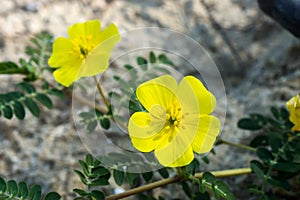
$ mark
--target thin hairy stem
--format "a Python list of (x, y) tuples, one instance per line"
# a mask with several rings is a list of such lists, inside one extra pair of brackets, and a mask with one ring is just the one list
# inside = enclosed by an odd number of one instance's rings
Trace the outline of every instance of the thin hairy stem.
[(220, 139), (218, 142), (218, 144), (225, 144), (231, 146), (236, 147), (247, 150), (251, 151), (256, 152), (256, 148), (251, 147), (246, 145), (235, 143), (230, 142), (225, 140)]
[(107, 109), (110, 110), (109, 104), (105, 96), (99, 83), (97, 80), (96, 76), (93, 76), (95, 82), (99, 93), (101, 96), (105, 105), (106, 105)]
[[(169, 184), (179, 182), (184, 180), (184, 177), (175, 176), (173, 177), (154, 182), (140, 187), (125, 191), (125, 192), (118, 194), (109, 196), (104, 199), (109, 200), (115, 200), (123, 198), (137, 194), (145, 191), (152, 190), (152, 189), (165, 186)], [(252, 170), (249, 168), (240, 168), (236, 169), (226, 170), (219, 171), (215, 171), (211, 172), (214, 176), (219, 177), (223, 177), (240, 175), (252, 173)], [(201, 178), (203, 174), (204, 173), (196, 173), (194, 176), (194, 178)]]

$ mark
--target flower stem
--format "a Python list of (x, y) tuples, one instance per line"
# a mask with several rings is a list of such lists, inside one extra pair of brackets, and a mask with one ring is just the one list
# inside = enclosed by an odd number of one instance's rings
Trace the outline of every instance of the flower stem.
[(251, 147), (246, 145), (235, 143), (234, 143), (220, 139), (218, 142), (218, 144), (226, 144), (230, 146), (232, 146), (244, 149), (251, 151), (256, 152), (256, 148)]
[[(169, 184), (179, 182), (185, 179), (183, 177), (175, 176), (170, 178), (165, 179), (136, 188), (128, 190), (122, 193), (114, 195), (109, 196), (104, 199), (109, 200), (115, 200), (123, 198), (130, 196), (146, 191), (156, 188), (168, 185)], [(215, 171), (211, 172), (214, 176), (219, 177), (233, 176), (247, 174), (252, 173), (252, 170), (249, 168), (240, 168), (236, 169), (226, 170), (219, 171)], [(201, 178), (203, 174), (204, 173), (197, 173), (193, 176), (196, 178)]]
[(95, 82), (97, 87), (98, 91), (102, 98), (104, 103), (109, 111), (109, 108), (110, 110), (109, 104), (106, 98), (105, 97), (101, 87), (98, 81), (97, 80), (96, 76), (93, 76)]

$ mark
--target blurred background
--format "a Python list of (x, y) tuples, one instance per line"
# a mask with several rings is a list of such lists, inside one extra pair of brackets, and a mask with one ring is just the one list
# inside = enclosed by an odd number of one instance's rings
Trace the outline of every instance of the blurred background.
[[(25, 46), (29, 44), (29, 39), (35, 34), (45, 30), (56, 36), (67, 36), (67, 27), (74, 23), (91, 19), (100, 19), (104, 27), (113, 21), (118, 27), (121, 32), (128, 31), (143, 27), (165, 27), (183, 33), (195, 40), (204, 47), (215, 62), (222, 76), (225, 85), (227, 97), (227, 113), (226, 120), (221, 137), (232, 142), (239, 142), (247, 144), (253, 137), (249, 132), (238, 130), (236, 124), (239, 118), (253, 112), (268, 112), (270, 106), (284, 106), (286, 101), (291, 97), (299, 93), (300, 79), (300, 44), (299, 40), (263, 13), (260, 9), (256, 1), (252, 0), (108, 0), (68, 0), (64, 1), (54, 0), (1, 0), (0, 13), (0, 61), (6, 61), (10, 60), (17, 62), (19, 58), (25, 56), (24, 52)], [(77, 160), (84, 159), (86, 151), (76, 132), (69, 101), (55, 99), (55, 109), (49, 111), (44, 109), (39, 119), (29, 116), (23, 121), (0, 118), (0, 175), (6, 178), (13, 178), (43, 185), (45, 191), (54, 190), (63, 195), (65, 199), (72, 199), (72, 188), (83, 187), (72, 169), (78, 167)], [(246, 167), (254, 155), (248, 152), (225, 146), (219, 146), (216, 150), (216, 156), (210, 155), (211, 163), (207, 166), (203, 164), (203, 169), (217, 170), (241, 167)], [(252, 199), (241, 188), (247, 176), (241, 176), (227, 179), (238, 199)], [(22, 79), (17, 76), (0, 76), (0, 93), (11, 90), (13, 84)], [(150, 32), (144, 34), (142, 38), (136, 39), (145, 44), (154, 38)], [(164, 191), (165, 195), (171, 195), (173, 191)], [(161, 192), (158, 188), (155, 192)]]

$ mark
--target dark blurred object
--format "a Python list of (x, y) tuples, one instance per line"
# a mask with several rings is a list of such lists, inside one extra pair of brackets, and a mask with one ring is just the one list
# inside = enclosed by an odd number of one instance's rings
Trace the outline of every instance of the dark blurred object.
[(300, 0), (258, 0), (258, 3), (262, 11), (272, 18), (280, 24), (286, 29), (290, 31), (293, 35), (299, 38), (300, 38)]

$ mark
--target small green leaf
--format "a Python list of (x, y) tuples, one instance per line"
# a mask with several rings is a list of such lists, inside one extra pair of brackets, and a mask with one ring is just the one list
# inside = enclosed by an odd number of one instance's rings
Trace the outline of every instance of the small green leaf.
[(285, 172), (291, 172), (291, 173), (299, 171), (300, 168), (299, 165), (291, 162), (278, 162), (272, 166), (274, 167), (272, 168)]
[(137, 63), (141, 68), (142, 70), (146, 71), (147, 70), (147, 66), (148, 62), (145, 58), (141, 57), (138, 57), (137, 59)]
[(273, 158), (273, 157), (272, 153), (268, 150), (264, 148), (257, 148), (257, 149), (256, 153), (259, 158), (265, 163), (268, 164)]
[(97, 121), (95, 120), (92, 121), (87, 124), (87, 127), (88, 133), (91, 133), (96, 129), (97, 125)]
[(210, 162), (207, 156), (205, 156), (201, 158), (206, 164), (210, 164), (208, 163)]
[(142, 176), (146, 182), (148, 182), (152, 179), (153, 175), (153, 172), (151, 171), (143, 173), (142, 172)]
[(124, 171), (118, 170), (119, 169), (114, 169), (113, 172), (113, 176), (115, 181), (117, 185), (121, 186), (123, 183), (124, 179), (124, 175), (125, 175)]
[(131, 186), (135, 186), (137, 183), (139, 176), (139, 174), (137, 173), (126, 172), (126, 177), (127, 181), (130, 185)]
[(18, 84), (18, 88), (19, 87), (23, 90), (30, 94), (33, 93), (37, 92), (36, 91), (35, 87), (32, 85), (26, 82), (22, 82)]
[(78, 175), (81, 180), (81, 182), (85, 184), (86, 186), (88, 183), (88, 182), (83, 173), (78, 170), (74, 170), (74, 172)]
[(291, 187), (289, 183), (285, 180), (279, 180), (272, 177), (272, 178), (267, 179), (267, 182), (272, 185), (275, 186), (280, 187), (286, 190), (290, 190)]
[(56, 96), (62, 98), (65, 96), (63, 92), (63, 91), (53, 88), (50, 90), (49, 89), (49, 94), (55, 95)]
[(0, 177), (0, 194), (5, 192), (7, 187), (6, 184), (6, 183), (4, 179)]
[(25, 111), (24, 107), (20, 102), (16, 101), (15, 101), (13, 105), (13, 111), (17, 118), (21, 120), (23, 120), (25, 116)]
[(278, 152), (280, 148), (282, 145), (282, 140), (278, 138), (274, 138), (272, 136), (269, 140), (270, 145), (273, 151), (274, 152)]
[(96, 190), (92, 190), (91, 192), (91, 196), (97, 200), (104, 200), (105, 198), (104, 194), (103, 193), (103, 192)]
[(76, 188), (72, 190), (74, 191), (74, 192), (83, 197), (87, 196), (89, 194), (87, 192), (81, 189), (78, 189)]
[(11, 107), (7, 105), (6, 105), (3, 110), (4, 113), (4, 117), (8, 119), (11, 119), (13, 116), (13, 112)]
[(216, 195), (216, 193), (221, 197), (222, 197), (227, 200), (235, 200), (235, 198), (233, 194), (227, 185), (223, 182), (219, 180), (215, 180), (217, 181), (214, 181), (213, 185), (213, 189), (215, 193)]
[(263, 166), (259, 161), (253, 160), (252, 162), (251, 160), (250, 166), (252, 170), (258, 178), (264, 179), (265, 175), (264, 174), (264, 170)]
[(78, 162), (80, 165), (83, 171), (84, 175), (88, 176), (89, 175), (89, 171), (88, 167), (85, 162), (81, 161), (83, 160), (78, 160)]
[(204, 172), (203, 176), (202, 177), (202, 184), (204, 184), (208, 187), (211, 188), (212, 186), (212, 185), (216, 179), (214, 175), (213, 175), (209, 172)]
[(24, 182), (19, 182), (18, 185), (19, 190), (18, 193), (18, 197), (23, 198), (21, 199), (26, 199), (28, 197), (29, 193), (28, 187), (26, 183)]
[(158, 57), (159, 61), (164, 64), (172, 66), (174, 66), (173, 62), (167, 58), (167, 56), (163, 54), (160, 54)]
[(265, 135), (258, 135), (260, 136), (256, 136), (250, 143), (250, 146), (252, 147), (256, 147), (254, 148), (261, 146), (267, 146), (269, 143), (269, 137)]
[(11, 61), (7, 62), (1, 62), (0, 65), (0, 74), (28, 74), (29, 72), (24, 68), (19, 67), (18, 65), (13, 62), (9, 62)]
[(187, 173), (188, 173), (192, 175), (194, 175), (196, 173), (197, 169), (199, 169), (200, 164), (198, 160), (195, 158), (194, 159), (190, 164), (186, 166), (186, 169)]
[(61, 198), (61, 197), (58, 193), (54, 192), (50, 192), (45, 196), (44, 200), (60, 200)]
[(108, 130), (110, 127), (110, 120), (106, 117), (100, 119), (100, 123), (101, 127), (105, 129), (106, 130)]
[(258, 130), (262, 128), (262, 126), (252, 119), (248, 118), (244, 118), (239, 120), (237, 125), (238, 125), (239, 128), (247, 130)]
[(35, 97), (36, 101), (37, 100), (42, 104), (49, 109), (52, 109), (53, 108), (53, 104), (51, 100), (47, 95), (40, 93), (38, 93)]
[(29, 192), (29, 196), (30, 200), (41, 200), (42, 195), (41, 191), (42, 192), (41, 186), (37, 185), (35, 185), (31, 187)]
[(158, 170), (159, 174), (164, 178), (168, 178), (169, 177), (169, 173), (167, 169), (168, 168), (162, 168)]
[(92, 155), (91, 154), (87, 154), (86, 157), (86, 165), (89, 167), (94, 167), (94, 159)]
[(40, 110), (37, 105), (32, 99), (28, 98), (26, 98), (24, 102), (24, 103), (32, 114), (37, 117), (39, 117), (40, 111)]
[(192, 196), (192, 192), (190, 187), (187, 182), (181, 182), (181, 185), (184, 192), (187, 196), (191, 198)]
[(100, 179), (95, 180), (88, 184), (90, 186), (96, 186), (109, 185), (108, 179), (104, 178), (100, 178)]
[(18, 186), (16, 182), (17, 181), (11, 180), (10, 179), (7, 183), (7, 191), (10, 195), (10, 196), (14, 197), (13, 196), (17, 195), (18, 191)]
[(151, 64), (156, 63), (156, 57), (154, 53), (154, 52), (151, 51), (149, 54), (150, 63), (153, 63)]
[(110, 172), (110, 171), (102, 166), (99, 166), (99, 167), (92, 169), (92, 172), (93, 176), (101, 177), (106, 175), (111, 173)]

